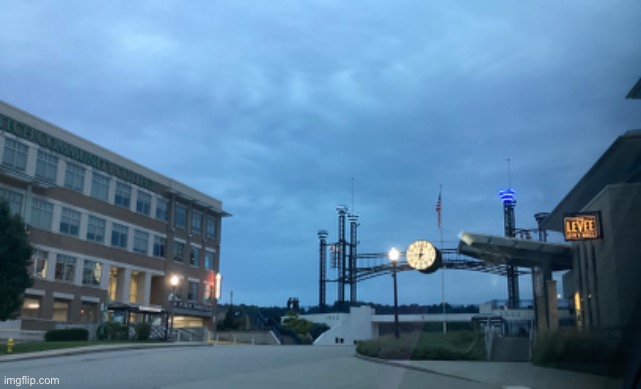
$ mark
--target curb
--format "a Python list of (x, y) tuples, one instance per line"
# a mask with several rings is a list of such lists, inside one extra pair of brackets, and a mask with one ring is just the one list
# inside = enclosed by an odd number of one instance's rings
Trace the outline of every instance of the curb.
[(50, 350), (38, 352), (18, 354), (0, 356), (0, 363), (50, 358), (62, 356), (70, 356), (88, 354), (109, 352), (129, 350), (137, 350), (163, 348), (206, 347), (210, 347), (213, 345), (206, 343), (193, 343), (179, 344), (175, 343), (169, 344), (158, 343), (145, 345), (141, 344), (121, 345), (88, 346), (73, 348), (54, 350)]
[(356, 358), (375, 363), (412, 370), (427, 373), (434, 374), (446, 377), (475, 383), (484, 384), (489, 384), (486, 382), (480, 381), (473, 379), (454, 375), (441, 372), (434, 370), (400, 362), (398, 362), (360, 355), (361, 354), (355, 354)]

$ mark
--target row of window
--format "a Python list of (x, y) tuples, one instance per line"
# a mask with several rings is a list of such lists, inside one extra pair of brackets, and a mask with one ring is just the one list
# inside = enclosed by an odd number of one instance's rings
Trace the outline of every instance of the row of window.
[[(24, 299), (22, 310), (21, 317), (26, 318), (41, 318), (41, 297), (37, 296), (29, 296)], [(55, 299), (53, 307), (53, 312), (51, 320), (65, 322), (69, 321), (70, 305), (70, 300)], [(80, 322), (85, 323), (95, 323), (98, 319), (98, 304), (96, 303), (82, 302), (80, 312)]]
[[(131, 251), (145, 255), (149, 255), (151, 233), (112, 221), (108, 222), (105, 218), (89, 214), (87, 218), (87, 226), (84, 238), (88, 241), (103, 244), (108, 244), (114, 247), (129, 250), (130, 237), (133, 236)], [(52, 230), (54, 208), (53, 204), (45, 200), (34, 198), (32, 200), (29, 224), (34, 227), (46, 230)], [(62, 206), (58, 228), (59, 233), (81, 238), (82, 213), (78, 210)], [(167, 242), (165, 237), (158, 235), (153, 235), (153, 242), (151, 248), (151, 256), (165, 258)], [(12, 210), (21, 208), (22, 194), (0, 188), (0, 198), (5, 198), (9, 203)], [(172, 257), (175, 261), (183, 262), (186, 254), (186, 243), (179, 241), (174, 241)], [(189, 260), (191, 266), (200, 267), (202, 247), (190, 245)], [(204, 268), (210, 270), (214, 270), (214, 252), (204, 249)]]
[[(54, 279), (60, 281), (74, 283), (77, 264), (77, 258), (63, 254), (57, 254), (54, 269)], [(81, 284), (85, 286), (90, 286), (99, 287), (101, 282), (102, 272), (102, 263), (84, 258), (82, 266), (82, 277)], [(49, 253), (42, 250), (35, 250), (33, 258), (34, 276), (40, 278), (47, 278)]]
[[(63, 282), (74, 283), (78, 266), (78, 259), (72, 256), (63, 254), (57, 254), (55, 261), (54, 274), (54, 280)], [(102, 263), (93, 260), (85, 259), (82, 262), (82, 275), (81, 284), (85, 286), (100, 287), (102, 276)], [(43, 250), (35, 250), (33, 258), (33, 272), (35, 277), (42, 278), (47, 278), (49, 253)], [(199, 286), (199, 282), (193, 281), (189, 281), (187, 299), (195, 302), (198, 298)], [(209, 284), (205, 284), (204, 297), (204, 302), (210, 302), (213, 295), (213, 286)]]
[[(168, 221), (168, 200), (158, 196), (153, 196), (149, 193), (138, 189), (136, 195), (135, 212), (164, 221)], [(14, 169), (25, 172), (27, 165), (28, 145), (13, 139), (5, 138), (5, 143), (2, 163)], [(35, 173), (36, 177), (44, 181), (56, 184), (57, 180), (59, 158), (53, 154), (42, 150), (38, 150)], [(73, 190), (84, 193), (85, 177), (87, 169), (80, 165), (67, 161), (65, 167), (64, 186)], [(212, 216), (204, 216), (202, 212), (192, 210), (191, 215), (190, 232), (198, 234), (203, 234), (203, 221), (205, 222), (207, 238), (215, 238), (216, 228), (216, 219)], [(111, 177), (92, 170), (90, 196), (108, 203)], [(116, 181), (112, 204), (131, 210), (133, 189), (131, 185)], [(187, 228), (188, 214), (188, 206), (177, 203), (175, 207), (175, 227), (182, 228)], [(152, 216), (152, 199), (156, 199), (154, 212)]]

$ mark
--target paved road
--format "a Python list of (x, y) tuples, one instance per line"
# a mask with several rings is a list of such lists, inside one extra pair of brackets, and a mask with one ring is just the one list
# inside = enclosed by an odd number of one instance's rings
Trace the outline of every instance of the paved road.
[(126, 347), (143, 347), (139, 349), (111, 351), (122, 346), (97, 346), (71, 350), (54, 350), (41, 353), (6, 355), (0, 357), (0, 387), (18, 387), (8, 379), (19, 379), (22, 387), (28, 386), (27, 381), (45, 378), (59, 378), (59, 388), (202, 388), (258, 388), (262, 389), (311, 388), (501, 388), (557, 389), (574, 388), (590, 389), (621, 388), (622, 380), (559, 370), (536, 367), (528, 363), (477, 362), (452, 361), (385, 361), (357, 358), (351, 346), (312, 347), (290, 346), (213, 346), (197, 347), (184, 344), (161, 344), (130, 345)]
[[(290, 388), (364, 388), (490, 388), (495, 386), (398, 367), (380, 364), (354, 358), (354, 347), (246, 346), (216, 346), (175, 349), (135, 350), (90, 354), (0, 363), (0, 378), (29, 376), (36, 379), (49, 377), (60, 378), (60, 388), (235, 388), (285, 389)], [(10, 387), (2, 382), (0, 387)]]

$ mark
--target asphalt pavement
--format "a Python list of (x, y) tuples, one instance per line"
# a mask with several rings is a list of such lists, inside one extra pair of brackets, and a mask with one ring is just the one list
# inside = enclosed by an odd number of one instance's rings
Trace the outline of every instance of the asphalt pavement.
[[(359, 358), (370, 362), (394, 366), (410, 370), (434, 374), (468, 381), (475, 383), (487, 384), (500, 388), (512, 389), (539, 388), (551, 389), (560, 388), (581, 388), (590, 389), (623, 388), (623, 380), (614, 378), (535, 366), (530, 363), (470, 361), (392, 361), (363, 357), (355, 354), (354, 358)], [(129, 344), (103, 345), (6, 355), (0, 355), (0, 363), (66, 356), (115, 351), (163, 348), (198, 347), (222, 347), (205, 343), (181, 343), (172, 343)]]

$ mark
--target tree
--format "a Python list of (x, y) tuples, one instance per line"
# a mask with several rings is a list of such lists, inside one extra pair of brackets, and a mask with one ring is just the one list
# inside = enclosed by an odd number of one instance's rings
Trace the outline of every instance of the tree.
[(235, 320), (235, 314), (233, 304), (230, 304), (228, 310), (222, 323), (218, 325), (218, 329), (221, 330), (233, 330), (238, 328), (238, 325)]
[(24, 224), (19, 215), (13, 215), (6, 201), (0, 199), (0, 322), (15, 318), (19, 314), (23, 299), (24, 291), (33, 285), (29, 270), (33, 249), (29, 242)]

